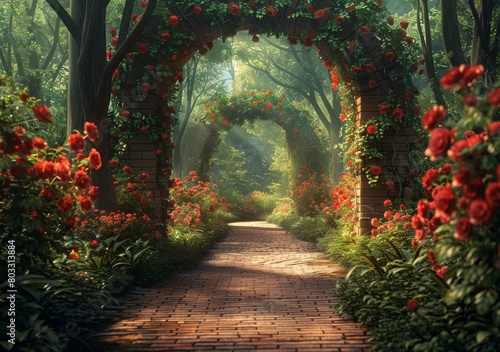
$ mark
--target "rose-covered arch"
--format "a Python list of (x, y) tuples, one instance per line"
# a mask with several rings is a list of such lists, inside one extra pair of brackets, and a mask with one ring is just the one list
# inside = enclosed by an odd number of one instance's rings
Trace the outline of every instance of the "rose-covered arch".
[[(201, 1), (167, 1), (157, 16), (143, 42), (139, 43), (127, 75), (120, 71), (115, 74), (115, 88), (125, 111), (135, 113), (142, 118), (125, 123), (125, 128), (136, 132), (145, 126), (152, 135), (152, 151), (156, 150), (156, 164), (159, 183), (170, 176), (171, 143), (169, 134), (175, 121), (173, 117), (174, 91), (175, 84), (182, 80), (182, 66), (196, 53), (203, 54), (212, 48), (215, 39), (232, 37), (236, 32), (246, 30), (256, 43), (261, 35), (286, 36), (290, 43), (316, 47), (318, 53), (324, 60), (325, 67), (330, 70), (333, 88), (341, 90), (344, 111), (339, 118), (345, 122), (345, 140), (344, 151), (348, 169), (359, 177), (356, 195), (359, 199), (360, 231), (365, 234), (370, 228), (369, 220), (378, 212), (383, 210), (382, 201), (388, 197), (401, 196), (407, 187), (408, 157), (408, 144), (413, 142), (412, 120), (417, 114), (414, 98), (417, 93), (411, 82), (411, 74), (422, 71), (421, 63), (416, 58), (412, 39), (406, 33), (408, 22), (394, 20), (383, 7), (381, 0), (347, 1), (256, 1), (240, 2), (199, 0)], [(391, 191), (385, 188), (384, 183), (394, 184)], [(122, 135), (130, 138), (132, 133)], [(144, 148), (142, 142), (137, 145)]]
[(205, 114), (198, 123), (193, 126), (190, 136), (193, 140), (192, 147), (185, 151), (189, 157), (187, 170), (195, 170), (201, 179), (209, 179), (210, 161), (219, 141), (219, 133), (224, 130), (228, 130), (235, 125), (242, 125), (246, 122), (253, 122), (257, 120), (266, 120), (279, 126), (284, 130), (293, 167), (293, 172), (297, 173), (300, 168), (307, 167), (311, 173), (324, 174), (328, 173), (328, 166), (326, 162), (328, 155), (324, 149), (320, 139), (312, 125), (309, 112), (287, 102), (284, 97), (280, 97), (267, 90), (255, 90), (227, 96), (222, 96), (205, 106)]

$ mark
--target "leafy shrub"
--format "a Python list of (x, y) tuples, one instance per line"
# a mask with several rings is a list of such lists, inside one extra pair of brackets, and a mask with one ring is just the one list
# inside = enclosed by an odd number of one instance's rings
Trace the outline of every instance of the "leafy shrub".
[(411, 226), (415, 229), (412, 245), (418, 247), (413, 255), (404, 249), (398, 256), (398, 246), (405, 246), (408, 233), (408, 214), (403, 215), (391, 209), (386, 212), (384, 223), (374, 224), (373, 234), (376, 240), (391, 238), (399, 244), (389, 243), (384, 247), (382, 242), (372, 242), (361, 256), (367, 264), (355, 266), (345, 281), (339, 283), (340, 313), (353, 315), (373, 329), (374, 350), (393, 351), (496, 351), (500, 342), (500, 245), (498, 233), (500, 218), (497, 213), (500, 205), (500, 124), (498, 120), (500, 104), (500, 88), (489, 89), (472, 85), (480, 76), (483, 70), (482, 66), (470, 67), (463, 65), (454, 69), (443, 77), (442, 84), (447, 88), (454, 88), (463, 97), (465, 115), (452, 127), (441, 126), (447, 113), (445, 107), (431, 107), (422, 118), (424, 128), (431, 134), (425, 155), (439, 163), (422, 176), (422, 188), (427, 198), (418, 201), (415, 213), (411, 218)]
[(330, 191), (332, 189), (332, 185), (327, 176), (321, 174), (311, 173), (306, 165), (303, 169), (299, 169), (297, 178), (294, 181), (294, 188), (291, 196), (294, 206), (299, 214), (313, 216), (318, 214), (331, 202)]
[(210, 182), (199, 181), (196, 172), (191, 171), (184, 181), (177, 179), (172, 180), (170, 190), (172, 209), (169, 213), (170, 217), (171, 227), (178, 228), (192, 229), (205, 228), (214, 228), (218, 227), (227, 215), (225, 204), (225, 200), (220, 200), (216, 191), (219, 187), (215, 184), (211, 185)]
[(294, 236), (303, 240), (311, 242), (315, 242), (321, 238), (325, 235), (329, 228), (327, 223), (324, 218), (320, 217), (313, 218), (307, 217), (303, 217), (289, 226), (288, 231)]
[(337, 308), (341, 316), (354, 316), (361, 322), (372, 328), (373, 351), (412, 351), (414, 346), (431, 340), (435, 333), (436, 319), (444, 315), (447, 309), (440, 299), (446, 287), (443, 281), (432, 272), (425, 254), (421, 254), (421, 248), (417, 249), (413, 255), (407, 250), (401, 251), (394, 245), (389, 242), (384, 246), (379, 244), (377, 253), (365, 249), (363, 256), (364, 263), (354, 266), (348, 274), (345, 280), (340, 280), (337, 284), (337, 293), (342, 299)]
[(242, 202), (240, 209), (244, 217), (249, 218), (258, 219), (262, 219), (268, 214), (272, 212), (276, 205), (276, 197), (264, 193), (260, 191), (254, 191), (249, 194), (243, 197)]
[(283, 222), (285, 222), (287, 217), (289, 217), (292, 212), (292, 208), (291, 203), (289, 199), (285, 199), (280, 202), (277, 203), (271, 214), (266, 217), (266, 221), (280, 226), (283, 227)]
[[(62, 351), (67, 345), (65, 329), (72, 320), (81, 321), (83, 316), (74, 316), (71, 311), (60, 308), (70, 302), (83, 302), (80, 296), (82, 292), (64, 279), (65, 273), (61, 270), (53, 270), (59, 258), (70, 256), (74, 248), (65, 247), (64, 236), (74, 230), (76, 212), (89, 212), (93, 201), (98, 195), (98, 189), (92, 186), (88, 172), (90, 168), (99, 169), (102, 163), (98, 152), (93, 148), (87, 156), (83, 154), (87, 140), (95, 141), (99, 138), (97, 127), (91, 123), (85, 123), (85, 135), (74, 132), (68, 140), (68, 148), (52, 148), (41, 138), (30, 132), (36, 121), (49, 124), (52, 120), (52, 114), (48, 108), (15, 86), (12, 81), (0, 79), (0, 216), (3, 220), (0, 229), (0, 256), (8, 259), (8, 270), (2, 263), (2, 290), (7, 287), (19, 289), (16, 298), (15, 336), (16, 346), (19, 350), (38, 350), (49, 348), (54, 351)], [(3, 276), (12, 273), (14, 263), (17, 274), (16, 281)], [(6, 310), (1, 310), (2, 321), (11, 321)], [(1, 303), (8, 301), (9, 295), (1, 294)], [(12, 349), (15, 345), (2, 343), (3, 348)]]
[(61, 254), (70, 252), (64, 247), (63, 235), (74, 228), (77, 204), (83, 212), (89, 211), (92, 205), (92, 200), (98, 196), (98, 189), (91, 185), (91, 180), (87, 173), (90, 168), (98, 169), (101, 165), (99, 153), (92, 148), (88, 156), (82, 154), (87, 139), (96, 141), (98, 134), (96, 126), (89, 123), (85, 124), (87, 134), (83, 136), (78, 133), (73, 134), (68, 140), (71, 151), (79, 154), (71, 160), (69, 150), (64, 148), (50, 148), (43, 139), (32, 134), (27, 128), (27, 123), (35, 118), (39, 121), (46, 123), (51, 122), (51, 113), (45, 105), (38, 105), (36, 100), (14, 86), (11, 81), (0, 81), (0, 132), (2, 153), (0, 157), (0, 217), (4, 220), (1, 228), (0, 239), (3, 251), (9, 241), (15, 241), (17, 257), (23, 269), (29, 267), (30, 263), (37, 259), (49, 262), (54, 253)]

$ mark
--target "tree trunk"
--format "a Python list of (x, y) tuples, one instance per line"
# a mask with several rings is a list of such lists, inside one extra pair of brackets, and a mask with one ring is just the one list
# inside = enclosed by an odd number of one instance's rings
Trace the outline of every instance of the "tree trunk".
[[(71, 34), (68, 34), (69, 50), (68, 71), (68, 83), (67, 106), (67, 135), (69, 136), (73, 130), (83, 130), (84, 118), (83, 106), (81, 100), (78, 67), (77, 63), (80, 55), (80, 48), (79, 46)], [(70, 7), (70, 13), (73, 20), (79, 28), (82, 28), (85, 14), (85, 2), (80, 0), (71, 0)]]
[[(430, 30), (429, 11), (427, 0), (420, 0), (421, 7), (418, 8), (417, 13), (417, 22), (418, 30), (423, 49), (426, 70), (436, 101), (437, 104), (446, 107), (447, 105), (441, 91), (439, 81), (436, 72), (433, 55), (431, 34)], [(422, 29), (420, 15), (420, 10), (422, 11), (422, 15), (424, 24), (424, 29)]]
[[(105, 35), (106, 5), (100, 0), (86, 1), (85, 15), (83, 23), (82, 39), (78, 61), (79, 92), (81, 97), (80, 102), (83, 106), (84, 121), (94, 122), (98, 126), (101, 138), (92, 144), (101, 155), (102, 167), (98, 170), (92, 170), (92, 183), (100, 188), (100, 195), (95, 203), (96, 207), (101, 210), (112, 211), (119, 210), (109, 162), (109, 139), (111, 131), (106, 124), (111, 87), (102, 87), (101, 79), (106, 65), (106, 39)], [(103, 94), (98, 94), (99, 90)]]
[(452, 67), (457, 66), (466, 62), (461, 44), (459, 33), (459, 25), (457, 17), (457, 0), (442, 0), (441, 3), (442, 35), (447, 59)]

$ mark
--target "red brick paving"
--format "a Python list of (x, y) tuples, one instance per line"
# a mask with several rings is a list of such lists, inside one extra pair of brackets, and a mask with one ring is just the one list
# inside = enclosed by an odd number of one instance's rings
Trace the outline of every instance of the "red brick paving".
[(145, 291), (127, 296), (123, 309), (114, 316), (115, 322), (104, 332), (96, 334), (95, 338), (107, 346), (106, 351), (247, 351), (252, 350), (365, 352), (370, 350), (368, 339), (358, 324), (350, 320), (342, 320), (333, 309), (338, 300), (334, 295), (334, 278), (345, 275), (343, 269), (337, 264), (329, 260), (310, 243), (299, 240), (287, 234), (280, 228), (261, 222), (231, 223), (232, 233), (212, 250), (210, 255), (196, 269), (180, 273), (165, 282)]

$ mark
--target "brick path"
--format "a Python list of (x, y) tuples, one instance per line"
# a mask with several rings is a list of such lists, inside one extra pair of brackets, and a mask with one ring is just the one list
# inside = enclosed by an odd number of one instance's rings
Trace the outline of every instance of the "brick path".
[(180, 273), (163, 283), (143, 292), (127, 296), (123, 310), (115, 315), (113, 324), (104, 332), (96, 334), (95, 338), (106, 346), (106, 351), (194, 351), (217, 350), (232, 351), (265, 350), (302, 351), (369, 351), (368, 338), (357, 324), (349, 320), (342, 320), (333, 309), (338, 300), (334, 295), (334, 278), (345, 274), (341, 267), (325, 258), (311, 243), (301, 241), (287, 234), (280, 227), (260, 222), (230, 224), (233, 232), (213, 249), (210, 255), (196, 269)]

